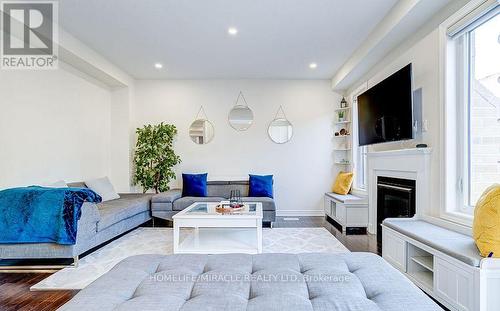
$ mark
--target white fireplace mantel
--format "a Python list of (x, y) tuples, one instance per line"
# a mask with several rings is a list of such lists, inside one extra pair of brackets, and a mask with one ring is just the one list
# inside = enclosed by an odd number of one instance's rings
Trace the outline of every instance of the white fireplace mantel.
[(416, 213), (418, 216), (425, 215), (430, 205), (431, 190), (430, 185), (431, 178), (430, 161), (430, 157), (432, 152), (432, 148), (413, 148), (411, 149), (403, 149), (383, 151), (368, 152), (367, 157), (369, 200), (369, 224), (368, 231), (375, 235), (377, 231), (377, 178), (380, 176), (416, 180)]

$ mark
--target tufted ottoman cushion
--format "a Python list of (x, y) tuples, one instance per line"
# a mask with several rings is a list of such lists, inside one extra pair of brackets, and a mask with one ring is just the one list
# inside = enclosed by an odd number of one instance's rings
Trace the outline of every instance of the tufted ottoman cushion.
[(127, 258), (79, 293), (59, 310), (253, 310), (257, 311), (272, 310), (404, 310), (442, 310), (400, 273), (389, 265), (379, 256), (367, 253), (328, 254), (318, 253), (305, 253), (303, 254), (262, 254), (256, 255), (238, 254), (216, 255), (142, 255)]

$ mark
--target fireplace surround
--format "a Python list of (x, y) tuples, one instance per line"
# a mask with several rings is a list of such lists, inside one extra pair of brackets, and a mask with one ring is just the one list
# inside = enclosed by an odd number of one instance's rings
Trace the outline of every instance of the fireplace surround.
[[(382, 235), (378, 232), (378, 207), (379, 191), (378, 187), (379, 179), (383, 182), (388, 180), (385, 178), (394, 179), (393, 183), (389, 182), (389, 186), (394, 186), (402, 188), (412, 188), (412, 199), (414, 210), (411, 207), (408, 215), (415, 215), (419, 216), (428, 214), (431, 200), (431, 148), (414, 148), (410, 149), (403, 149), (383, 151), (370, 151), (367, 155), (368, 180), (369, 224), (368, 231), (373, 234)], [(397, 184), (400, 180), (405, 180), (401, 184)], [(395, 214), (396, 218), (399, 215)]]

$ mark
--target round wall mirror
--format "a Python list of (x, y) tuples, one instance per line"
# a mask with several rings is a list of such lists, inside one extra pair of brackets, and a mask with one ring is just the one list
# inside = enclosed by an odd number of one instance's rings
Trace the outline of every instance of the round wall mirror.
[(198, 144), (207, 144), (213, 139), (214, 135), (214, 128), (213, 124), (209, 121), (205, 119), (196, 119), (190, 126), (189, 131), (189, 135), (192, 141)]
[(231, 126), (235, 129), (239, 131), (243, 131), (248, 129), (252, 125), (253, 121), (253, 112), (248, 106), (238, 105), (233, 107), (229, 113), (228, 119)]
[(268, 128), (268, 133), (271, 140), (276, 143), (281, 144), (286, 143), (290, 141), (293, 135), (293, 127), (291, 123), (285, 118), (278, 118), (273, 120), (270, 124)]

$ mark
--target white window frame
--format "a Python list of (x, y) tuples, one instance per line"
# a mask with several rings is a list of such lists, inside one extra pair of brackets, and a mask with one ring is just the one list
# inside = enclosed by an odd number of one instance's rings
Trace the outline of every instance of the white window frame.
[[(365, 83), (353, 91), (349, 97), (351, 102), (352, 116), (352, 153), (351, 157), (353, 164), (353, 170), (355, 174), (354, 178), (353, 187), (354, 192), (357, 192), (361, 194), (366, 194), (368, 191), (368, 173), (367, 160), (368, 146), (359, 146), (358, 135), (358, 114), (357, 97), (365, 91), (367, 90), (367, 83)], [(359, 177), (361, 174), (363, 177), (363, 183), (359, 183)], [(360, 164), (360, 159), (362, 159), (364, 163)], [(361, 168), (364, 171), (360, 171)]]
[[(469, 92), (470, 88), (469, 37), (468, 32), (482, 23), (481, 19), (488, 19), (486, 15), (499, 8), (495, 0), (474, 0), (469, 3), (439, 26), (440, 70), (440, 80), (441, 122), (440, 134), (442, 151), (440, 160), (441, 166), (441, 197), (440, 218), (468, 226), (472, 226), (473, 214), (473, 208), (469, 203), (470, 147), (469, 117), (470, 99)], [(457, 36), (461, 35), (459, 40), (453, 38), (449, 35)]]

